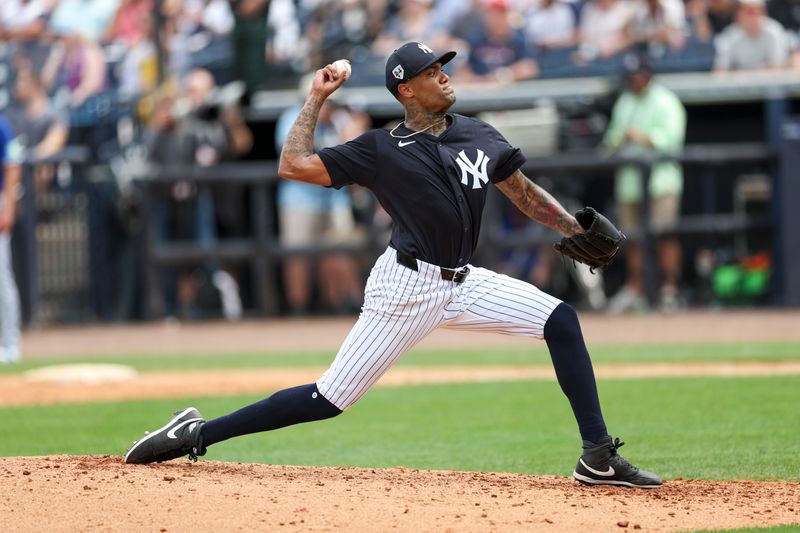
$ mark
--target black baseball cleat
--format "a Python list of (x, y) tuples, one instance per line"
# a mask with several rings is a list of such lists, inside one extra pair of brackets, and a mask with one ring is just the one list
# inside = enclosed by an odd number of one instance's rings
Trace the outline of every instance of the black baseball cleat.
[(611, 436), (606, 436), (597, 445), (588, 441), (583, 442), (584, 451), (575, 468), (573, 475), (580, 483), (595, 485), (617, 485), (640, 488), (656, 488), (662, 485), (662, 481), (656, 474), (641, 470), (627, 461), (617, 453), (617, 449), (625, 444), (617, 438), (612, 442)]
[(141, 439), (136, 441), (124, 457), (124, 462), (130, 464), (144, 464), (167, 461), (187, 455), (196, 462), (198, 456), (204, 455), (206, 451), (202, 441), (201, 430), (205, 420), (195, 408), (191, 407), (175, 413), (174, 417), (165, 425), (159, 429), (147, 434)]

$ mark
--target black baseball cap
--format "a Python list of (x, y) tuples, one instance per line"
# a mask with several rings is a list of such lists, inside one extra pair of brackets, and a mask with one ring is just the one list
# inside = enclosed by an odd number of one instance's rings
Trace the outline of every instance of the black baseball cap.
[(635, 74), (640, 74), (653, 75), (655, 70), (653, 64), (648, 55), (641, 53), (629, 53), (623, 57), (623, 75), (627, 78)]
[(456, 51), (450, 51), (438, 56), (425, 44), (417, 42), (409, 42), (394, 51), (387, 60), (385, 74), (386, 87), (392, 94), (396, 95), (398, 86), (407, 81), (435, 63), (439, 62), (443, 65), (452, 60), (456, 55)]

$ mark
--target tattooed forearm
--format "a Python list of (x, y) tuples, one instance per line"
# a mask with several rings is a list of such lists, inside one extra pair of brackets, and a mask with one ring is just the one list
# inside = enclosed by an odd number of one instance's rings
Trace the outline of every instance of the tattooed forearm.
[(583, 230), (575, 218), (565, 210), (557, 200), (546, 191), (528, 179), (521, 171), (517, 170), (512, 176), (497, 184), (498, 188), (524, 213), (534, 220), (566, 235), (572, 235)]
[(307, 100), (303, 108), (291, 128), (285, 141), (281, 155), (281, 159), (291, 159), (297, 157), (307, 157), (313, 154), (314, 130), (317, 122), (320, 109), (324, 101), (323, 99), (312, 95)]

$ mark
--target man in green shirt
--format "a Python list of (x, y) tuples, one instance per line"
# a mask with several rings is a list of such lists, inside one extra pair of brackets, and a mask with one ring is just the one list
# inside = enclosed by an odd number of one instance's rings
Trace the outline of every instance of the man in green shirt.
[[(640, 56), (627, 56), (625, 62), (625, 78), (626, 88), (615, 104), (608, 129), (603, 140), (604, 146), (622, 155), (631, 157), (680, 152), (684, 143), (686, 126), (686, 111), (677, 96), (666, 88), (652, 80), (653, 71), (646, 59)], [(668, 228), (677, 222), (683, 185), (683, 177), (680, 165), (667, 161), (653, 166), (649, 186), (652, 227)], [(640, 216), (643, 191), (641, 172), (635, 166), (623, 166), (617, 170), (615, 189), (620, 224), (631, 233), (639, 232), (642, 225)], [(659, 240), (657, 251), (662, 278), (661, 293), (661, 306), (667, 310), (677, 306), (677, 285), (682, 261), (680, 244), (675, 236)], [(626, 250), (627, 276), (625, 286), (609, 303), (610, 312), (621, 312), (644, 307), (642, 280), (642, 256), (640, 248), (632, 242)]]

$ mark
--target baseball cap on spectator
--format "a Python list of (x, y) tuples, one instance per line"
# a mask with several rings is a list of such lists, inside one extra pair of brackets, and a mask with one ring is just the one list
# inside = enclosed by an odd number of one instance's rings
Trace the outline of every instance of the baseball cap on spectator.
[(505, 10), (509, 9), (510, 6), (508, 0), (483, 0), (483, 4), (484, 8), (488, 9)]
[(397, 49), (391, 54), (386, 63), (385, 76), (386, 87), (393, 95), (397, 95), (397, 89), (399, 85), (406, 82), (430, 66), (438, 62), (444, 65), (453, 59), (456, 55), (456, 51), (450, 51), (438, 56), (428, 47), (422, 43), (416, 42), (409, 42)]
[(629, 53), (623, 59), (623, 66), (624, 76), (628, 77), (634, 74), (645, 74), (652, 75), (654, 72), (654, 67), (649, 58), (646, 54), (638, 53)]

